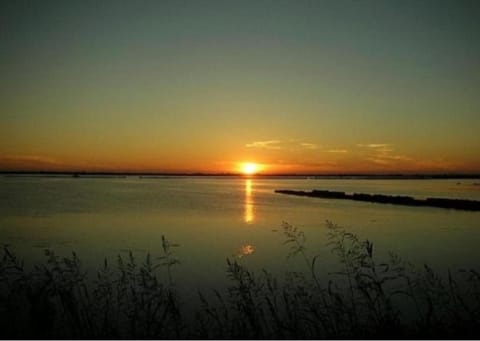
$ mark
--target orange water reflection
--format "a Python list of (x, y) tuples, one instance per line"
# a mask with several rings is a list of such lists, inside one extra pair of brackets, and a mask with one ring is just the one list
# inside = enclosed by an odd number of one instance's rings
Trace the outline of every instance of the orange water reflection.
[(252, 179), (246, 179), (245, 182), (245, 190), (244, 211), (244, 219), (245, 223), (249, 224), (253, 223), (254, 219), (255, 219), (254, 210), (253, 187), (253, 183)]
[(240, 256), (247, 256), (251, 255), (255, 252), (255, 248), (254, 246), (250, 244), (245, 244), (247, 245), (244, 245), (240, 248), (239, 253)]

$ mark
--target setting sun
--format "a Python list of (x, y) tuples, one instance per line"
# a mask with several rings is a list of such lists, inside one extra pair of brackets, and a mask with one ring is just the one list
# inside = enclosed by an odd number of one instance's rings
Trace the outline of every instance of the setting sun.
[(258, 172), (259, 170), (259, 165), (255, 163), (251, 163), (249, 162), (247, 163), (243, 163), (241, 166), (241, 172), (246, 175), (252, 175)]

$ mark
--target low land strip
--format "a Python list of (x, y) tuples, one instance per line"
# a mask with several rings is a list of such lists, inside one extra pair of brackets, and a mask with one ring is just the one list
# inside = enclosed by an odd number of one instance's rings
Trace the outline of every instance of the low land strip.
[(379, 194), (356, 193), (350, 194), (338, 191), (320, 190), (304, 191), (280, 189), (275, 191), (275, 193), (290, 195), (302, 196), (319, 198), (352, 200), (357, 201), (408, 206), (422, 206), (452, 209), (472, 211), (480, 211), (480, 201), (461, 199), (435, 198), (418, 199), (408, 196), (395, 196)]

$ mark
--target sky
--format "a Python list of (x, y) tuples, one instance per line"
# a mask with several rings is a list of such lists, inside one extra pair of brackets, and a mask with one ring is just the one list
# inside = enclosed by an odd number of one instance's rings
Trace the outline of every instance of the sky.
[(228, 1), (120, 1), (0, 1), (0, 170), (136, 171), (157, 172), (236, 172), (241, 162), (257, 162), (263, 173), (480, 173), (480, 1), (338, 1)]

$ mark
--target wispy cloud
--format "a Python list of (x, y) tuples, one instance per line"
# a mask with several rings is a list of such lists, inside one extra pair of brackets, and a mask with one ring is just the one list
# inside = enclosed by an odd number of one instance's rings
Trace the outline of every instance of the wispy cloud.
[(393, 153), (396, 151), (391, 144), (387, 143), (370, 143), (368, 144), (357, 144), (357, 147), (362, 148), (366, 150), (365, 160), (380, 165), (389, 166), (398, 164), (399, 162), (412, 161), (412, 160), (409, 156)]
[(269, 167), (273, 167), (275, 169), (279, 172), (294, 173), (304, 173), (324, 171), (333, 171), (339, 167), (337, 162), (333, 161), (328, 161), (318, 162), (310, 160), (298, 160), (294, 161), (284, 160), (276, 160), (270, 164)]
[(410, 161), (413, 160), (409, 157), (404, 155), (394, 155), (386, 154), (382, 156), (385, 159), (397, 161)]
[(60, 164), (62, 163), (53, 158), (45, 156), (39, 155), (6, 155), (2, 157), (1, 156), (0, 160), (6, 162), (30, 162), (37, 163), (56, 164)]
[(281, 149), (280, 145), (281, 141), (277, 140), (268, 140), (264, 141), (255, 141), (251, 143), (246, 144), (245, 146), (248, 148), (255, 148), (274, 149)]
[(387, 149), (391, 147), (391, 144), (385, 143), (371, 143), (369, 144), (357, 144), (357, 147), (365, 148), (378, 149)]
[(331, 153), (346, 153), (349, 151), (345, 149), (329, 149), (331, 150), (327, 150), (326, 152)]
[(245, 147), (250, 148), (256, 148), (274, 150), (298, 150), (302, 149), (307, 150), (314, 150), (320, 148), (320, 146), (314, 143), (304, 141), (292, 140), (285, 141), (279, 140), (264, 140), (260, 141), (256, 141), (246, 144)]
[(377, 158), (371, 157), (373, 158), (368, 158), (364, 159), (366, 160), (379, 165), (389, 165), (390, 163), (389, 161), (381, 158)]
[(304, 142), (299, 144), (301, 145), (300, 146), (306, 149), (317, 149), (319, 148), (317, 144)]

